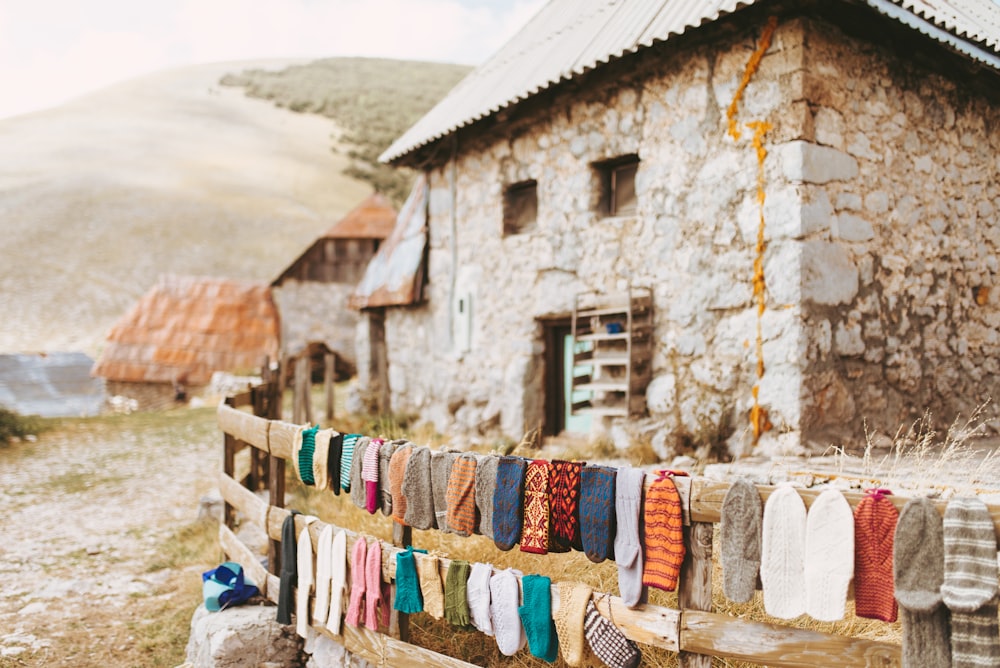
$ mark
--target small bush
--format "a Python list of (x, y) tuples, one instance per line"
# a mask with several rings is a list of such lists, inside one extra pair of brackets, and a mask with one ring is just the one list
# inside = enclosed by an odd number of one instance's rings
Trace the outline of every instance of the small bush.
[(36, 416), (23, 416), (6, 408), (0, 407), (0, 445), (8, 445), (13, 438), (24, 438), (30, 435), (38, 434), (42, 427), (42, 420)]

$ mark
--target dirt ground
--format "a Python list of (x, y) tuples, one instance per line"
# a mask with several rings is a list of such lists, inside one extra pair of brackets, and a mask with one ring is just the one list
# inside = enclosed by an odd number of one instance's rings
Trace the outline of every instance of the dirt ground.
[(199, 500), (214, 488), (216, 471), (221, 467), (221, 437), (215, 425), (214, 408), (67, 421), (37, 436), (37, 440), (0, 448), (0, 666), (172, 666), (182, 663), (187, 621), (200, 601), (200, 572), (217, 563), (216, 524), (198, 520)]

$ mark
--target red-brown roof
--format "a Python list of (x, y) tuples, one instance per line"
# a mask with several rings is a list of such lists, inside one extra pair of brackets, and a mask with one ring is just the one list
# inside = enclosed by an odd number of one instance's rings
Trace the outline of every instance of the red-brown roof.
[(204, 277), (164, 276), (109, 331), (105, 347), (91, 374), (114, 381), (135, 382), (183, 382), (189, 385), (205, 385), (214, 371), (246, 371), (259, 368), (265, 355), (275, 358), (278, 353), (278, 316), (267, 284)]
[(349, 212), (324, 234), (322, 238), (375, 239), (385, 239), (392, 231), (395, 225), (397, 212), (388, 199), (379, 193), (374, 193)]

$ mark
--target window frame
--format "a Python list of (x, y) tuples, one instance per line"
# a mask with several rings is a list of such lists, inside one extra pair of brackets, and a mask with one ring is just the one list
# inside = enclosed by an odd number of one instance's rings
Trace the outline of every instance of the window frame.
[[(538, 184), (536, 179), (527, 179), (506, 185), (503, 191), (503, 210), (502, 231), (504, 237), (512, 236), (531, 232), (537, 227), (538, 217)], [(524, 213), (533, 210), (533, 214), (529, 220)], [(530, 206), (526, 209), (521, 208), (530, 201)]]

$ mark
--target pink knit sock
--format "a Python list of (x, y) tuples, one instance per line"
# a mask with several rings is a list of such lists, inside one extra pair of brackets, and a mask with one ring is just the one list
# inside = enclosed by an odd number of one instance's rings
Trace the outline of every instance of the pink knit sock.
[(356, 541), (352, 550), (351, 571), (351, 587), (349, 604), (346, 616), (345, 623), (352, 627), (357, 627), (360, 615), (362, 603), (365, 593), (365, 574), (367, 543), (363, 536), (359, 536)]
[(365, 605), (366, 611), (365, 626), (374, 631), (378, 631), (378, 610), (381, 599), (381, 551), (380, 542), (376, 539), (368, 549), (365, 570), (365, 584), (366, 598)]

